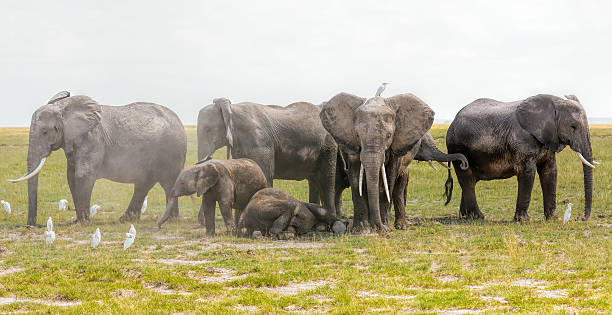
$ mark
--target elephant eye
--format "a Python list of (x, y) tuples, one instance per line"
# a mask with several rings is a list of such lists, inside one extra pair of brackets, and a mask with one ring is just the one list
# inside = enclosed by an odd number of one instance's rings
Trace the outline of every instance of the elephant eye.
[(574, 132), (577, 128), (575, 125), (572, 125), (571, 128)]

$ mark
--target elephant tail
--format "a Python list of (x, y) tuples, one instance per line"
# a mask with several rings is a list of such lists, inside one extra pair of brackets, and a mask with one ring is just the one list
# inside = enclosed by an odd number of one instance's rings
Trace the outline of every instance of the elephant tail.
[(453, 186), (453, 179), (451, 173), (451, 162), (448, 162), (448, 176), (447, 180), (445, 184), (445, 191), (444, 195), (446, 198), (445, 206), (449, 204), (451, 200), (452, 196)]

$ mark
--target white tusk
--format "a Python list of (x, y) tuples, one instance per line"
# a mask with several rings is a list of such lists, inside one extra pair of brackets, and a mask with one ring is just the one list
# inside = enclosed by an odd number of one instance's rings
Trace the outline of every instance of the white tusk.
[(600, 163), (594, 160), (593, 159), (592, 164), (597, 165), (601, 164)]
[(590, 163), (585, 159), (581, 153), (577, 152), (576, 152), (578, 156), (584, 165), (589, 166), (587, 167), (595, 168), (595, 166)]
[(360, 164), (359, 182), (359, 195), (362, 196), (362, 191), (363, 175), (364, 169), (362, 164)]
[(29, 179), (34, 176), (38, 174), (44, 165), (45, 161), (46, 161), (46, 157), (44, 158), (42, 158), (39, 164), (36, 169), (35, 169), (30, 173), (25, 175), (20, 178), (16, 179), (10, 179), (7, 181), (12, 182), (18, 182)]
[(382, 172), (384, 186), (387, 199), (389, 203), (391, 202), (390, 199), (389, 191), (387, 181), (385, 167), (384, 163), (383, 163), (381, 168)]
[(444, 168), (449, 169), (451, 168), (447, 165), (439, 161), (436, 162), (438, 163), (444, 167)]
[(438, 168), (433, 164), (431, 160), (428, 160), (429, 165), (435, 170), (438, 170)]

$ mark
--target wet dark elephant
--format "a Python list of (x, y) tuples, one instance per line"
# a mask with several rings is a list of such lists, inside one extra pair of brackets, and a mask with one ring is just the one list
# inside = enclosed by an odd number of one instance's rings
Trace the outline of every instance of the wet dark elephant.
[[(184, 128), (178, 116), (171, 110), (163, 106), (151, 103), (133, 103), (123, 106), (107, 106), (99, 104), (88, 96), (72, 96), (67, 92), (60, 92), (51, 98), (47, 104), (36, 110), (32, 117), (30, 130), (27, 165), (28, 174), (14, 181), (28, 180), (28, 225), (36, 225), (37, 207), (38, 173), (42, 168), (47, 157), (55, 150), (63, 149), (67, 160), (67, 179), (76, 208), (77, 222), (89, 222), (89, 211), (92, 190), (97, 179), (104, 178), (117, 182), (134, 184), (134, 193), (127, 210), (119, 220), (126, 221), (139, 219), (141, 207), (148, 192), (156, 183), (160, 183), (165, 191), (167, 204), (174, 198), (170, 192), (177, 176), (184, 166), (187, 146)], [(174, 216), (178, 215), (178, 205), (175, 201), (172, 212)]]
[[(377, 97), (366, 99), (346, 93), (340, 93), (323, 104), (320, 116), (323, 125), (335, 139), (339, 147), (346, 155), (349, 171), (348, 176), (353, 196), (354, 211), (353, 232), (368, 231), (371, 227), (384, 233), (390, 229), (382, 222), (381, 209), (386, 212), (391, 204), (390, 192), (392, 192), (400, 165), (401, 157), (410, 151), (430, 128), (433, 122), (434, 113), (428, 105), (412, 94), (402, 94), (387, 98)], [(362, 181), (364, 176), (366, 180), (366, 194), (363, 193)]]
[(334, 189), (337, 154), (337, 146), (333, 138), (323, 127), (319, 118), (320, 107), (304, 102), (293, 103), (285, 107), (247, 102), (233, 104), (226, 98), (217, 98), (213, 103), (200, 110), (198, 118), (198, 158), (203, 159), (211, 155), (218, 149), (224, 146), (228, 148), (227, 155), (236, 158), (248, 158), (254, 161), (261, 167), (269, 186), (273, 186), (273, 179), (303, 180), (307, 179), (310, 187), (309, 202), (317, 203), (320, 199), (323, 207), (335, 213), (334, 198)]
[(484, 218), (476, 200), (475, 186), (478, 181), (510, 178), (517, 175), (518, 191), (514, 220), (521, 221), (530, 219), (527, 213), (536, 172), (538, 173), (543, 195), (543, 204), (545, 219), (552, 218), (556, 208), (556, 193), (557, 173), (555, 153), (561, 152), (567, 144), (576, 153), (583, 163), (585, 202), (584, 218), (588, 219), (591, 214), (593, 182), (593, 155), (587, 118), (584, 109), (576, 96), (570, 95), (564, 99), (556, 96), (540, 94), (515, 102), (501, 102), (491, 99), (479, 99), (464, 107), (457, 115), (447, 131), (446, 143), (449, 153), (463, 153), (467, 158), (471, 167), (465, 170), (455, 167), (455, 171), (462, 190), (460, 209), (460, 216), (470, 218)]

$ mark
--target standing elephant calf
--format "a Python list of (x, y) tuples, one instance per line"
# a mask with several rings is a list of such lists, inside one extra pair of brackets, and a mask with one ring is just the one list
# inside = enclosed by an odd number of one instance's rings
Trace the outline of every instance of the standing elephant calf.
[(460, 212), (461, 217), (484, 218), (476, 201), (475, 185), (480, 180), (504, 179), (517, 175), (518, 185), (518, 193), (514, 220), (519, 221), (530, 219), (527, 213), (536, 172), (538, 173), (543, 194), (544, 214), (547, 220), (553, 216), (556, 206), (557, 167), (555, 154), (561, 151), (567, 144), (576, 152), (583, 164), (585, 200), (584, 218), (588, 219), (591, 213), (593, 181), (593, 157), (587, 118), (584, 110), (576, 96), (570, 95), (565, 98), (541, 94), (519, 101), (507, 103), (489, 99), (479, 99), (464, 107), (457, 115), (447, 131), (446, 143), (449, 153), (462, 153), (467, 157), (470, 167), (464, 170), (457, 167), (459, 162), (454, 162), (457, 177), (462, 189)]
[[(267, 183), (266, 179), (258, 164), (249, 159), (233, 159), (231, 160), (210, 160), (202, 161), (181, 171), (173, 186), (172, 193), (174, 197), (191, 195), (197, 192), (197, 196), (202, 196), (202, 203), (198, 217), (199, 223), (206, 226), (206, 235), (215, 235), (215, 206), (218, 202), (228, 232), (234, 230), (241, 213), (253, 195), (258, 191), (266, 187)], [(172, 205), (169, 205), (166, 211), (158, 223), (159, 228), (172, 214)], [(232, 220), (232, 208), (236, 209), (235, 220)]]
[(297, 200), (288, 194), (276, 188), (267, 188), (259, 191), (253, 196), (241, 216), (237, 228), (239, 236), (244, 236), (243, 230), (246, 229), (246, 235), (250, 236), (255, 231), (260, 231), (265, 234), (279, 235), (282, 232), (288, 232), (298, 234), (305, 234), (318, 224), (324, 224), (329, 227), (336, 233), (344, 233), (345, 229), (345, 225), (341, 222), (337, 220), (335, 214), (323, 208), (317, 204), (301, 202)]
[(46, 159), (53, 151), (63, 148), (67, 161), (67, 179), (75, 205), (78, 222), (89, 222), (89, 212), (92, 190), (97, 179), (104, 178), (117, 182), (134, 184), (134, 193), (127, 210), (120, 220), (124, 221), (138, 219), (143, 202), (150, 189), (158, 182), (165, 189), (167, 205), (171, 205), (172, 215), (178, 215), (178, 204), (170, 191), (177, 176), (184, 165), (186, 153), (186, 137), (182, 123), (175, 113), (166, 107), (151, 103), (133, 103), (123, 106), (103, 106), (87, 96), (70, 96), (70, 92), (60, 92), (51, 98), (47, 104), (36, 110), (32, 117), (30, 129), (27, 165), (28, 174), (14, 181), (28, 180), (28, 202), (29, 206), (27, 224), (36, 225), (37, 207), (38, 173), (42, 169)]

